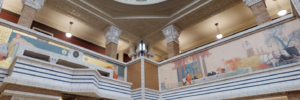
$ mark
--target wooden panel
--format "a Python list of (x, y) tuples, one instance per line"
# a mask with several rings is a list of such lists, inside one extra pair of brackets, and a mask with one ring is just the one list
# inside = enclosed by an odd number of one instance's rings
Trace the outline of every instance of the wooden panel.
[(132, 83), (131, 89), (134, 89), (141, 88), (141, 62), (137, 62), (139, 63), (136, 63), (130, 66), (128, 66), (127, 71), (127, 81), (131, 83)]
[(159, 86), (158, 75), (158, 67), (150, 63), (146, 62), (145, 63), (145, 87), (150, 89), (159, 90)]

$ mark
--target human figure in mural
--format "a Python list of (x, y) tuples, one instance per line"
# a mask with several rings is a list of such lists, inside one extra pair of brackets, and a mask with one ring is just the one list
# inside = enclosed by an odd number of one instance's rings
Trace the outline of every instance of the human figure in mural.
[(118, 66), (114, 65), (113, 67), (109, 66), (105, 67), (108, 69), (112, 69), (113, 71), (113, 77), (114, 79), (118, 79), (118, 73), (117, 75), (118, 71), (117, 68), (118, 70)]
[(192, 75), (189, 74), (189, 72), (187, 72), (186, 77), (186, 85), (190, 85), (193, 78)]
[(0, 61), (6, 60), (6, 59), (8, 55), (8, 53), (6, 43), (1, 43), (0, 46)]
[(255, 55), (251, 44), (247, 41), (246, 40), (243, 44), (243, 47), (246, 49), (247, 57), (250, 57)]
[(29, 45), (30, 46), (34, 46), (32, 44), (28, 42), (24, 39), (23, 39), (21, 34), (17, 33), (13, 39), (9, 42), (7, 46), (8, 46), (8, 50), (9, 54), (8, 57), (12, 57), (14, 49), (15, 49), (16, 45), (21, 44)]

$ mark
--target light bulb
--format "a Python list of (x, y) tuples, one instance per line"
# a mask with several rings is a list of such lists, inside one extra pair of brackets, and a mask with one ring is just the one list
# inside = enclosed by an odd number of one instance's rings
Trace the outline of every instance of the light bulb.
[(287, 11), (288, 10), (280, 10), (277, 14), (280, 16), (286, 15)]
[(220, 39), (224, 36), (221, 34), (219, 34), (216, 36), (218, 40), (219, 39)]
[(66, 33), (66, 37), (70, 38), (71, 36), (72, 38), (72, 34), (70, 33)]

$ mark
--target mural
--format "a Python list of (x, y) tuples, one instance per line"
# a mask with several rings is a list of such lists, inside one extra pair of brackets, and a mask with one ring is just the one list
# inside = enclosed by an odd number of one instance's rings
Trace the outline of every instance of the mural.
[(84, 54), (83, 57), (82, 61), (83, 60), (85, 62), (93, 64), (101, 67), (105, 67), (105, 68), (113, 70), (113, 78), (116, 79), (120, 80), (124, 80), (124, 75), (125, 67), (117, 64), (115, 64), (111, 62), (107, 61), (103, 59), (101, 59), (97, 57), (92, 56), (87, 54)]
[(212, 76), (218, 75), (217, 79), (218, 78), (234, 76), (249, 73), (255, 71), (266, 69), (297, 62), (299, 61), (300, 39), (300, 27), (297, 21), (293, 21), (274, 27), (258, 33), (242, 38), (211, 49), (188, 57), (168, 64), (164, 65), (160, 67), (161, 87), (163, 89), (168, 89), (183, 86), (195, 84), (201, 82), (202, 78), (209, 79), (215, 79), (217, 78)]
[(62, 46), (56, 44), (39, 38), (33, 36), (20, 32), (12, 30), (12, 29), (1, 26), (0, 27), (0, 66), (5, 67), (9, 67), (11, 63), (17, 48), (18, 48), (18, 44), (24, 44), (35, 47), (45, 50), (49, 51), (66, 56), (68, 55), (69, 49), (69, 48)]

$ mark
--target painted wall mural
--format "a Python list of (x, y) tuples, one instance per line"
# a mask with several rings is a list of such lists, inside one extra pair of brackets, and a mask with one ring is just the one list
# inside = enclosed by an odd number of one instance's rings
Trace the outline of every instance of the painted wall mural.
[(34, 36), (28, 35), (28, 34), (13, 30), (9, 28), (2, 26), (0, 26), (0, 66), (5, 67), (9, 67), (11, 63), (17, 48), (18, 48), (18, 44), (24, 44), (35, 47), (55, 53), (66, 56), (68, 56), (69, 48), (53, 43), (36, 37)]
[(225, 44), (196, 54), (174, 62), (166, 64), (160, 67), (161, 87), (163, 90), (172, 88), (200, 83), (203, 78), (208, 79), (213, 78), (213, 76), (218, 75), (218, 78), (234, 76), (248, 73), (269, 68), (277, 67), (288, 64), (293, 63), (300, 61), (299, 59), (300, 41), (300, 27), (299, 23), (295, 20), (260, 32)]
[(101, 59), (97, 57), (86, 54), (84, 54), (82, 60), (85, 62), (89, 63), (102, 67), (113, 70), (113, 78), (116, 79), (120, 80), (124, 80), (124, 76), (125, 72), (123, 71), (125, 71), (125, 67), (111, 62), (107, 61), (103, 59)]

